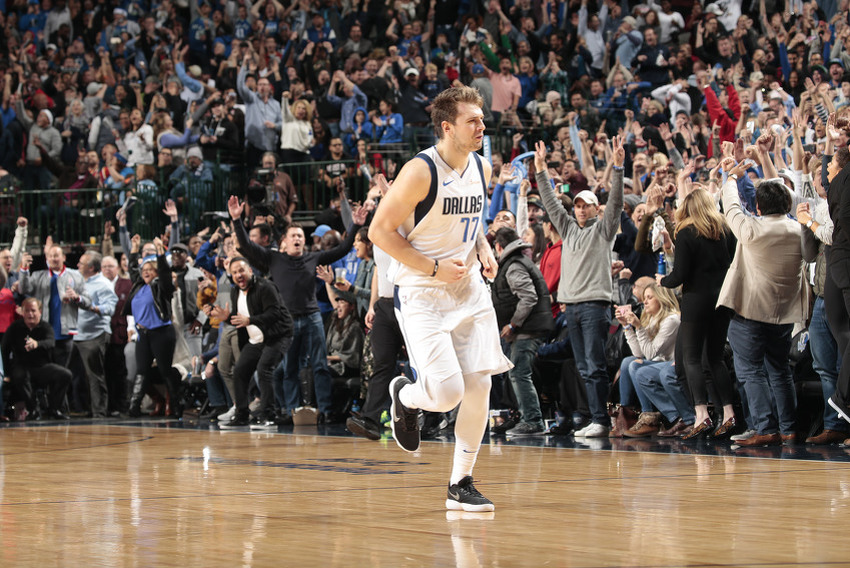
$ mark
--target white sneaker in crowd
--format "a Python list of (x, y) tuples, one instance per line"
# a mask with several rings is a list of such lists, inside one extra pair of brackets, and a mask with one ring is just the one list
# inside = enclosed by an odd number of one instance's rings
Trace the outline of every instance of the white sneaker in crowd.
[(748, 439), (757, 433), (755, 432), (757, 431), (748, 429), (744, 432), (730, 437), (730, 440), (735, 441), (739, 441)]
[(235, 415), (236, 408), (234, 404), (227, 412), (218, 415), (217, 420), (221, 423), (229, 422)]
[(609, 429), (603, 425), (595, 423), (591, 423), (575, 433), (574, 438), (591, 438), (608, 437)]

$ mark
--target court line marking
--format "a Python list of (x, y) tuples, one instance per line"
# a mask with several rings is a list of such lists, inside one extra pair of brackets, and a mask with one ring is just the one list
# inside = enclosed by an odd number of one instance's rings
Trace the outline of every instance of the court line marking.
[[(569, 450), (587, 452), (602, 452), (632, 454), (645, 454), (688, 457), (695, 456), (718, 458), (731, 458), (766, 460), (785, 462), (795, 461), (806, 463), (833, 463), (850, 465), (850, 456), (846, 453), (837, 455), (840, 459), (831, 458), (817, 459), (792, 456), (756, 456), (737, 453), (725, 444), (717, 447), (727, 449), (730, 453), (726, 454), (712, 453), (689, 453), (674, 451), (645, 450), (612, 448), (566, 447), (535, 445), (529, 445), (514, 442), (499, 446), (504, 450), (512, 448), (520, 448), (557, 451)], [(52, 427), (66, 429), (82, 427), (100, 426), (116, 427), (124, 429), (148, 428), (171, 433), (222, 433), (217, 429), (204, 429), (191, 427), (183, 427), (182, 423), (173, 421), (160, 421), (158, 422), (121, 423), (43, 424), (23, 424), (14, 429), (39, 429)], [(326, 434), (316, 431), (305, 432), (227, 431), (226, 435), (243, 434), (260, 434), (266, 436), (302, 436), (326, 439), (332, 438), (340, 441), (366, 443), (373, 443), (358, 437), (335, 434)], [(446, 440), (422, 440), (423, 444), (445, 446), (454, 444), (453, 437)], [(69, 448), (61, 450), (45, 450), (1, 455), (24, 455), (28, 453), (42, 453), (50, 451), (66, 451), (70, 449), (86, 449), (84, 448)], [(491, 439), (486, 438), (482, 443), (482, 449), (487, 446), (495, 447)], [(782, 448), (755, 448), (781, 452)], [(173, 428), (162, 427), (168, 424), (179, 425)], [(152, 435), (140, 441), (144, 441), (156, 437)], [(99, 447), (119, 444), (107, 444)], [(804, 449), (808, 446), (797, 446)], [(744, 452), (751, 448), (743, 448)], [(124, 443), (136, 443), (134, 441)]]
[[(308, 490), (299, 490), (268, 492), (207, 493), (195, 495), (178, 495), (123, 498), (99, 498), (72, 500), (1, 502), (0, 507), (7, 506), (83, 503), (139, 501), (149, 501), (222, 497), (274, 497), (286, 495), (373, 491), (387, 491), (421, 489), (445, 489), (445, 484), (421, 484), (419, 485), (401, 485), (369, 487), (330, 488)], [(816, 469), (782, 470), (704, 473), (613, 477), (600, 477), (590, 478), (492, 482), (477, 481), (478, 486), (483, 487), (509, 486), (537, 484), (604, 482), (608, 481), (617, 482), (635, 481), (651, 479), (685, 479), (695, 477), (733, 476), (821, 472), (827, 472), (838, 468), (818, 468)], [(715, 566), (713, 563), (704, 566)], [(174, 459), (166, 457), (162, 460)]]

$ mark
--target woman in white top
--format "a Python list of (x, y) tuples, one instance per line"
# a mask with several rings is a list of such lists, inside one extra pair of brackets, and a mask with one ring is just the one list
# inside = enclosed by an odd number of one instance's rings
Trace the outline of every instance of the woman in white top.
[(290, 92), (283, 92), (281, 101), (282, 117), (281, 138), (281, 162), (297, 187), (306, 206), (312, 210), (313, 202), (311, 176), (309, 167), (302, 164), (312, 161), (309, 151), (314, 142), (313, 128), (311, 122), (313, 111), (311, 104), (305, 100), (300, 99), (290, 103)]
[(127, 158), (128, 162), (128, 166), (133, 167), (140, 164), (151, 165), (155, 164), (154, 151), (154, 143), (153, 128), (149, 125), (144, 123), (144, 118), (142, 112), (138, 109), (133, 109), (130, 115), (130, 121), (131, 127), (123, 138), (123, 146), (119, 143), (119, 149)]
[(643, 312), (640, 319), (633, 313), (629, 305), (617, 307), (616, 316), (618, 320), (624, 327), (626, 339), (633, 355), (623, 359), (620, 369), (619, 384), (621, 406), (628, 406), (634, 403), (635, 396), (640, 401), (641, 411), (638, 421), (634, 426), (621, 434), (630, 437), (636, 437), (650, 435), (659, 429), (661, 414), (653, 411), (653, 404), (637, 386), (634, 376), (641, 367), (660, 364), (673, 359), (676, 339), (680, 323), (680, 314), (678, 302), (673, 291), (651, 283), (643, 290)]

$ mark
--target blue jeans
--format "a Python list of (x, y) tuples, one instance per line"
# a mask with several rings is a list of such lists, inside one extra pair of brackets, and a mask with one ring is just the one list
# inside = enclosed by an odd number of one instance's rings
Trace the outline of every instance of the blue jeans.
[(592, 422), (608, 426), (610, 422), (606, 409), (609, 386), (605, 349), (610, 320), (610, 302), (585, 302), (583, 303), (566, 305), (565, 314), (567, 318), (570, 341), (572, 345), (577, 368), (581, 377), (585, 382), (589, 409), (591, 413)]
[(538, 395), (532, 380), (532, 366), (538, 347), (543, 342), (540, 338), (516, 339), (510, 345), (510, 359), (514, 366), (509, 372), (509, 376), (517, 401), (522, 421), (534, 425), (543, 426), (542, 415)]
[(229, 407), (233, 405), (233, 402), (221, 376), (217, 368), (212, 376), (204, 381), (207, 391), (210, 406), (217, 407)]
[(827, 402), (835, 391), (842, 358), (826, 317), (823, 297), (816, 297), (809, 326), (809, 343), (813, 359), (813, 368), (820, 377), (824, 400), (824, 428), (839, 431), (848, 431), (848, 424), (838, 417), (837, 413)]
[(633, 406), (636, 397), (640, 404), (640, 408), (642, 412), (653, 412), (653, 403), (646, 395), (638, 385), (636, 378), (636, 372), (644, 366), (653, 364), (642, 359), (638, 361), (639, 357), (629, 356), (623, 359), (620, 368), (620, 373), (618, 381), (620, 397), (620, 404), (623, 406)]
[(668, 422), (673, 422), (679, 417), (686, 424), (693, 424), (695, 420), (694, 411), (678, 379), (676, 369), (672, 361), (667, 362), (660, 362), (642, 366), (634, 375), (634, 379), (640, 386), (641, 391), (664, 416)]
[(283, 372), (282, 381), (284, 405), (291, 412), (301, 406), (300, 370), (306, 363), (312, 367), (317, 406), (320, 412), (329, 414), (332, 404), (332, 380), (328, 367), (325, 334), (321, 314), (317, 312), (310, 315), (293, 317), (293, 337), (292, 342), (281, 364), (275, 372), (275, 376), (279, 378), (281, 368)]
[(779, 431), (783, 434), (790, 434), (794, 432), (796, 397), (788, 356), (791, 344), (793, 324), (771, 324), (750, 320), (736, 315), (730, 323), (728, 331), (728, 337), (734, 356), (734, 363), (737, 376), (744, 386), (754, 427), (759, 434), (772, 434)]

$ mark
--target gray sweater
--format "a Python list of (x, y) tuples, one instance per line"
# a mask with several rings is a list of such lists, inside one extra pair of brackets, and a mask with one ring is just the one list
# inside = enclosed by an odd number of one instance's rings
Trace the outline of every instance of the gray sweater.
[(611, 269), (613, 243), (617, 232), (623, 207), (623, 169), (614, 167), (612, 175), (611, 189), (602, 220), (589, 220), (582, 229), (556, 197), (547, 172), (537, 172), (536, 179), (539, 191), (546, 211), (555, 227), (563, 239), (561, 263), (561, 277), (557, 296), (559, 301), (568, 304), (596, 301), (611, 302), (613, 297), (613, 287)]

